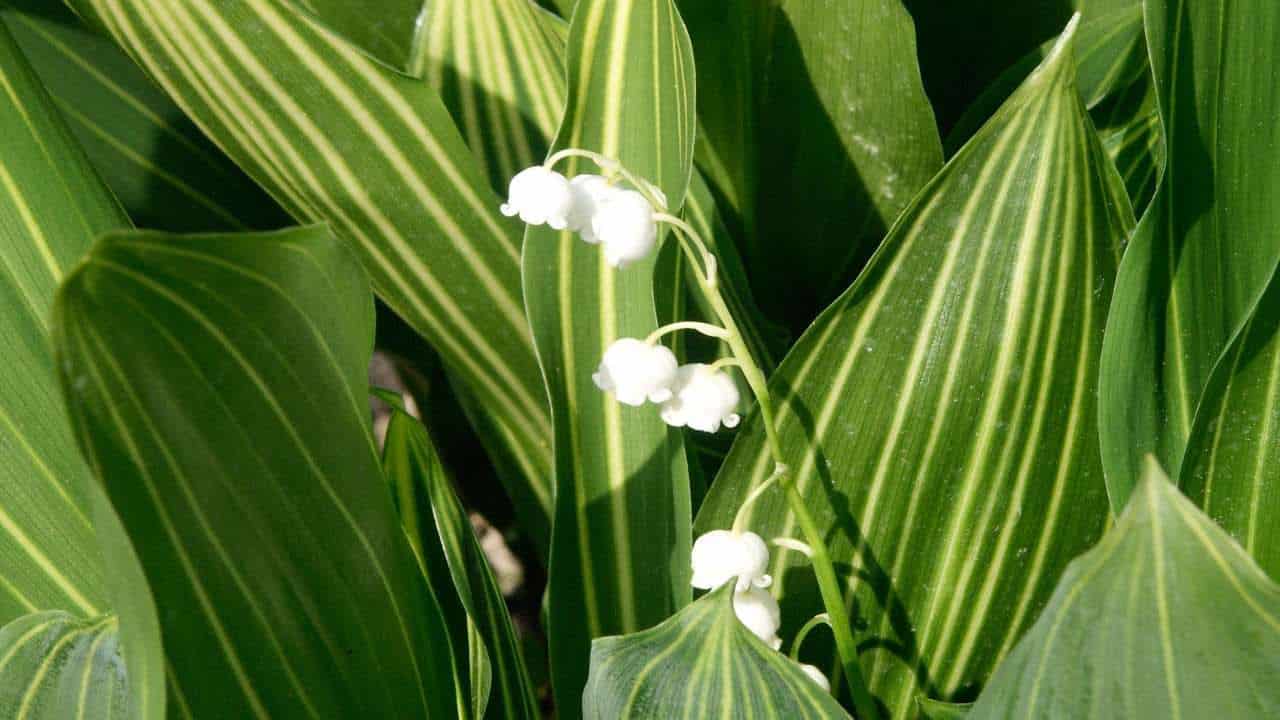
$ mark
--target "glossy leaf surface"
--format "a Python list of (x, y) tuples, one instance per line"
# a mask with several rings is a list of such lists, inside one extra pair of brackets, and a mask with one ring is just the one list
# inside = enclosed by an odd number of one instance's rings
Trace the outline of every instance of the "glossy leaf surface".
[[(796, 345), (769, 382), (778, 403), (783, 453), (809, 506), (852, 586), (849, 602), (869, 628), (863, 664), (872, 690), (897, 718), (916, 713), (916, 692), (942, 698), (983, 680), (1032, 620), (1068, 560), (1092, 544), (1104, 527), (1107, 509), (1093, 423), (1098, 358), (1118, 247), (1124, 237), (1127, 205), (1078, 95), (1069, 37), (1065, 37), (1042, 65), (906, 210), (863, 275)], [(697, 532), (730, 526), (741, 502), (773, 469), (759, 420), (746, 424), (698, 516)], [(778, 550), (771, 571), (791, 628), (821, 608), (811, 572), (794, 552)], [(781, 494), (774, 488), (748, 509), (746, 527), (766, 537), (795, 537), (800, 531)]]
[(50, 611), (20, 617), (0, 629), (0, 716), (14, 720), (128, 720), (131, 704), (127, 675), (117, 630), (119, 621), (113, 616), (84, 620), (60, 611)]
[(322, 227), (266, 235), (184, 236), (128, 231), (106, 235), (60, 292), (55, 324), (63, 383), (85, 453), (122, 518), (161, 609), (160, 621), (169, 664), (171, 704), (194, 716), (251, 718), (330, 717), (447, 717), (456, 715), (448, 650), (439, 607), (428, 593), (391, 505), (369, 426), (366, 373), (372, 344), (372, 295), (352, 251)]

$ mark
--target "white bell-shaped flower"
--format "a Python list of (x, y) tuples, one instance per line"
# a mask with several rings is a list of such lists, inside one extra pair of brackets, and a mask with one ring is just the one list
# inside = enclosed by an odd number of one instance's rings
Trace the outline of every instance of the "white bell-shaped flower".
[(611, 265), (619, 268), (647, 256), (656, 247), (657, 229), (653, 208), (644, 196), (633, 190), (617, 190), (602, 199), (592, 217), (591, 226), (596, 240), (603, 245), (606, 259)]
[(593, 219), (602, 204), (611, 196), (621, 191), (601, 175), (586, 174), (575, 176), (570, 182), (574, 202), (568, 217), (568, 229), (578, 233), (584, 241), (594, 244), (599, 242), (593, 227)]
[(736, 589), (743, 590), (752, 586), (763, 588), (770, 586), (771, 578), (766, 572), (769, 560), (768, 547), (760, 536), (751, 532), (738, 533), (726, 530), (714, 530), (700, 536), (695, 542), (692, 549), (692, 586), (701, 589), (712, 589), (736, 578)]
[(831, 689), (829, 680), (823, 672), (814, 665), (799, 663), (800, 669), (825, 691), (829, 693)]
[(671, 398), (671, 387), (676, 378), (678, 362), (671, 349), (659, 344), (652, 344), (633, 338), (622, 338), (612, 343), (606, 351), (597, 372), (591, 377), (599, 389), (613, 394), (618, 401), (627, 405), (641, 406), (647, 399), (658, 404)]
[(507, 202), (500, 206), (501, 213), (509, 217), (518, 215), (522, 221), (530, 225), (546, 224), (557, 231), (568, 227), (568, 217), (573, 205), (573, 196), (569, 182), (564, 176), (540, 165), (536, 165), (521, 171), (510, 180)]
[(745, 590), (736, 592), (733, 599), (735, 614), (743, 625), (773, 649), (778, 649), (782, 642), (777, 633), (781, 623), (780, 608), (775, 598), (765, 589), (751, 587)]
[(660, 415), (667, 424), (678, 427), (686, 426), (704, 432), (717, 432), (722, 425), (731, 428), (738, 426), (741, 417), (734, 412), (739, 402), (739, 390), (729, 375), (704, 364), (690, 364), (679, 367), (672, 389), (672, 397), (663, 404)]

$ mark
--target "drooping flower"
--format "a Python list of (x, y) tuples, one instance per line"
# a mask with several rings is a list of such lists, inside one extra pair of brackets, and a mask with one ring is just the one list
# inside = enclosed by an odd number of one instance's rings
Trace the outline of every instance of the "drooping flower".
[(771, 578), (765, 571), (768, 565), (769, 553), (767, 546), (760, 536), (751, 532), (736, 532), (725, 530), (714, 530), (700, 536), (695, 542), (692, 549), (692, 586), (701, 589), (714, 589), (733, 579), (737, 579), (736, 590), (744, 590), (752, 586), (762, 588), (771, 585)]
[(827, 677), (820, 669), (813, 665), (808, 664), (798, 663), (801, 670), (826, 692), (831, 692), (830, 683)]
[(653, 208), (643, 195), (633, 190), (618, 190), (603, 197), (592, 216), (591, 225), (596, 240), (603, 245), (606, 259), (612, 266), (620, 268), (645, 257), (656, 247), (657, 231)]
[(573, 195), (569, 181), (562, 175), (539, 164), (521, 171), (510, 180), (507, 202), (500, 206), (501, 213), (509, 217), (519, 215), (520, 219), (530, 225), (546, 224), (557, 231), (568, 227), (568, 217), (573, 206)]
[(612, 343), (606, 351), (597, 372), (591, 377), (599, 389), (613, 394), (618, 401), (627, 405), (640, 406), (647, 400), (658, 403), (668, 400), (671, 396), (671, 386), (676, 378), (678, 362), (671, 349), (659, 344), (652, 344), (633, 338), (622, 338)]
[(732, 379), (724, 371), (714, 370), (706, 364), (690, 364), (679, 367), (674, 383), (671, 388), (672, 397), (663, 404), (660, 417), (668, 424), (677, 427), (688, 427), (704, 432), (717, 432), (722, 425), (731, 428), (738, 426), (741, 417), (734, 412), (739, 402), (739, 392)]
[(578, 233), (584, 241), (594, 244), (599, 242), (593, 227), (593, 220), (601, 205), (612, 195), (621, 191), (601, 175), (586, 174), (575, 176), (570, 182), (574, 202), (568, 217), (568, 229)]
[(781, 623), (780, 608), (775, 598), (766, 590), (754, 586), (744, 590), (735, 592), (733, 600), (735, 614), (741, 623), (764, 642), (775, 650), (780, 648), (782, 642), (777, 633)]

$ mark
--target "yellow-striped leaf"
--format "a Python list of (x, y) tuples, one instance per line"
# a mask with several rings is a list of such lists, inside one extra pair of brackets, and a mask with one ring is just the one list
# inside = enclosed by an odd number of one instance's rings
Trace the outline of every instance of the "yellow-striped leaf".
[[(473, 675), (469, 686), (476, 717), (528, 719), (539, 717), (539, 711), (517, 637), (505, 602), (464, 509), (459, 501), (424, 426), (403, 410), (395, 409), (388, 426), (384, 450), (384, 468), (391, 483), (406, 533), (421, 557), (431, 585), (445, 612), (456, 653), (466, 647), (465, 657)], [(476, 662), (470, 659), (484, 656), (483, 668), (477, 673)], [(491, 668), (491, 689), (482, 675)]]
[(435, 1), (419, 0), (296, 0), (298, 5), (313, 13), (328, 26), (377, 59), (398, 70), (408, 70), (413, 74), (414, 59), (421, 54), (422, 34), (425, 18), (435, 5)]
[[(898, 719), (915, 715), (917, 693), (944, 699), (984, 679), (1033, 619), (1065, 564), (1099, 537), (1108, 516), (1094, 426), (1098, 358), (1118, 247), (1126, 232), (1125, 200), (1077, 90), (1069, 31), (1041, 66), (912, 203), (857, 282), (805, 334), (769, 382), (779, 402), (779, 429), (786, 461), (848, 579), (850, 607), (868, 627), (863, 665), (873, 691)], [(729, 527), (743, 499), (773, 469), (762, 426), (754, 418), (737, 440), (699, 515), (696, 530)], [(821, 609), (810, 571), (799, 553), (780, 549), (771, 568), (789, 629)], [(770, 490), (747, 510), (745, 526), (767, 538), (795, 536), (799, 531), (782, 495)]]
[(727, 719), (759, 718), (783, 720), (836, 720), (849, 717), (831, 695), (816, 684), (790, 659), (762, 643), (734, 616), (732, 582), (697, 601), (655, 628), (628, 636), (597, 639), (592, 646), (590, 679), (583, 698), (585, 720), (701, 719), (713, 717)]
[(1117, 523), (1097, 546), (1071, 564), (1041, 617), (999, 669), (967, 717), (971, 720), (1040, 719), (1045, 720), (1161, 718), (1267, 718), (1280, 716), (1280, 586), (1269, 580), (1231, 538), (1177, 491), (1154, 461), (1148, 458), (1143, 477)]
[[(549, 390), (555, 423), (556, 467), (556, 508), (549, 576), (549, 634), (554, 688), (560, 717), (571, 718), (579, 714), (591, 638), (637, 631), (662, 621), (689, 601), (690, 506), (689, 481), (681, 433), (666, 427), (653, 407), (627, 408), (596, 388), (591, 377), (606, 347), (618, 337), (644, 337), (657, 326), (654, 293), (654, 258), (618, 270), (608, 265), (601, 251), (572, 235), (538, 227), (527, 232), (523, 259), (526, 302)], [(554, 147), (584, 147), (614, 158), (662, 188), (674, 213), (681, 208), (692, 169), (694, 129), (693, 59), (684, 28), (671, 0), (590, 0), (578, 6), (568, 39), (569, 104)], [(570, 172), (596, 171), (582, 162)]]
[(180, 717), (255, 718), (455, 718), (453, 676), (440, 608), (425, 586), (390, 501), (370, 427), (366, 376), (373, 336), (373, 297), (353, 251), (321, 226), (273, 234), (188, 236), (130, 231), (106, 234), (59, 292), (54, 331), (63, 385), (85, 454), (124, 522), (156, 599), (170, 671), (171, 713)]
[(1280, 442), (1276, 441), (1280, 433), (1280, 281), (1273, 277), (1258, 309), (1222, 359), (1210, 379), (1192, 429), (1179, 483), (1188, 496), (1233, 536), (1272, 578), (1280, 578)]
[(0, 716), (12, 720), (128, 720), (132, 705), (116, 616), (82, 620), (62, 611), (48, 611), (18, 618), (0, 629)]
[(1280, 6), (1270, 0), (1243, 0), (1226, 4), (1168, 0), (1149, 0), (1145, 5), (1145, 21), (1167, 151), (1164, 176), (1125, 253), (1109, 318), (1101, 375), (1100, 437), (1112, 505), (1123, 508), (1145, 453), (1155, 454), (1165, 467), (1178, 468), (1211, 372), (1250, 316), (1280, 260), (1280, 124), (1269, 120), (1280, 116), (1280, 86), (1270, 68), (1280, 59)]
[(110, 39), (83, 26), (69, 9), (59, 3), (23, 1), (16, 9), (5, 9), (0, 12), (95, 168), (137, 224), (154, 229), (186, 231), (273, 229), (289, 224), (286, 213), (217, 149)]
[(493, 423), (493, 435), (506, 445), (523, 472), (525, 489), (537, 498), (543, 529), (551, 508), (549, 414), (520, 297), (519, 226), (498, 214), (499, 198), (489, 187), (434, 89), (424, 80), (403, 76), (373, 61), (294, 4), (268, 0), (199, 0), (157, 3), (146, 0), (72, 0), (75, 8), (102, 21), (115, 38), (217, 144), (298, 219), (326, 221), (358, 250), (381, 298), (437, 348), (448, 365), (463, 379)]

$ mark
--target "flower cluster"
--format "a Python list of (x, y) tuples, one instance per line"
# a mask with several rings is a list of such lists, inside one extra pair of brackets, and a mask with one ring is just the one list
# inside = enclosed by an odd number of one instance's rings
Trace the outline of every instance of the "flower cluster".
[[(544, 164), (522, 170), (510, 182), (507, 202), (500, 207), (503, 215), (520, 217), (526, 223), (576, 232), (586, 243), (601, 245), (608, 263), (619, 268), (645, 257), (656, 248), (658, 220), (678, 221), (663, 214), (645, 194), (635, 189), (624, 189), (602, 175), (585, 174), (569, 179)], [(722, 337), (728, 332), (721, 328), (694, 323), (676, 323), (655, 333), (646, 339), (620, 338), (607, 348), (593, 379), (598, 388), (612, 394), (621, 403), (638, 407), (648, 402), (660, 405), (660, 417), (669, 425), (713, 433), (722, 427), (735, 428), (741, 419), (735, 411), (741, 398), (733, 379), (716, 365), (694, 363), (680, 366), (671, 350), (657, 343), (657, 339), (670, 329), (695, 326), (703, 332)], [(666, 203), (658, 189), (635, 180), (658, 203)], [(616, 163), (596, 158), (605, 168), (618, 169)], [(713, 272), (714, 264), (708, 264), (708, 273)]]
[[(772, 577), (765, 572), (769, 561), (768, 547), (760, 536), (754, 533), (728, 530), (713, 530), (695, 540), (692, 551), (692, 586), (701, 589), (713, 589), (731, 581), (736, 583), (734, 594), (734, 611), (740, 622), (765, 643), (775, 650), (780, 649), (782, 642), (777, 633), (781, 623), (780, 608), (775, 598), (767, 589), (772, 583)], [(800, 668), (820, 686), (829, 691), (829, 681), (819, 669), (811, 665), (800, 664)]]
[(601, 175), (585, 174), (574, 177), (571, 181), (561, 174), (540, 164), (522, 171), (510, 180), (507, 202), (499, 209), (507, 217), (516, 216), (529, 225), (547, 225), (553, 229), (576, 231), (585, 242), (601, 245), (608, 263), (619, 268), (645, 257), (655, 248), (658, 234), (654, 207), (644, 195), (635, 190), (621, 188)]

